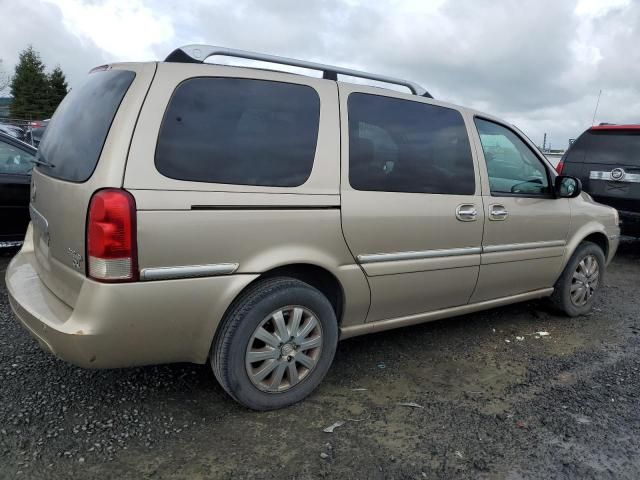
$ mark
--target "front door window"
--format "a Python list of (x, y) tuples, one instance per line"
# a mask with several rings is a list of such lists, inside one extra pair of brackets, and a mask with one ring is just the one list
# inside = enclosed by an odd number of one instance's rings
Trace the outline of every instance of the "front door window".
[(492, 196), (524, 196), (535, 195), (546, 196), (551, 193), (547, 171), (542, 162), (524, 142), (512, 131), (496, 123), (482, 119), (476, 118), (475, 122), (479, 133), (487, 167), (491, 192)]
[(30, 173), (33, 167), (33, 162), (34, 156), (6, 142), (0, 141), (0, 174), (9, 174), (26, 175)]

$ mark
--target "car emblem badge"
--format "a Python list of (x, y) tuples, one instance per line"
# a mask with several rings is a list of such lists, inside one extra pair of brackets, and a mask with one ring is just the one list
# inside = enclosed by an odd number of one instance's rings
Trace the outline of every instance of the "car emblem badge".
[(626, 172), (621, 168), (616, 168), (611, 171), (610, 176), (612, 180), (619, 181), (623, 180), (625, 176)]
[(80, 253), (69, 247), (66, 252), (71, 256), (73, 266), (77, 269), (80, 269), (81, 265), (83, 261), (83, 257)]

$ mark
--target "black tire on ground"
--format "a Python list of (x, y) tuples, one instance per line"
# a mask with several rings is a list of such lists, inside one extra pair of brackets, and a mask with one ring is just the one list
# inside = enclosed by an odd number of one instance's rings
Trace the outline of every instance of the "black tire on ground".
[[(552, 304), (570, 317), (574, 317), (588, 313), (592, 309), (593, 302), (603, 284), (606, 262), (604, 253), (600, 247), (594, 243), (586, 241), (579, 245), (567, 264), (563, 272), (554, 287), (555, 289), (551, 297)], [(596, 259), (599, 269), (598, 283), (593, 295), (588, 299), (584, 305), (577, 305), (572, 301), (571, 294), (571, 289), (573, 281), (573, 276), (581, 261), (591, 255)]]
[[(229, 395), (246, 407), (260, 411), (271, 410), (285, 407), (300, 401), (312, 393), (322, 380), (329, 369), (335, 353), (338, 339), (338, 325), (334, 310), (330, 302), (320, 291), (306, 283), (289, 277), (278, 277), (261, 280), (252, 285), (236, 299), (227, 312), (220, 325), (212, 346), (210, 360), (213, 371), (220, 384)], [(317, 363), (299, 383), (282, 392), (268, 392), (260, 390), (250, 379), (245, 362), (245, 358), (249, 342), (258, 326), (272, 313), (281, 308), (294, 305), (311, 310), (321, 325), (322, 343)]]

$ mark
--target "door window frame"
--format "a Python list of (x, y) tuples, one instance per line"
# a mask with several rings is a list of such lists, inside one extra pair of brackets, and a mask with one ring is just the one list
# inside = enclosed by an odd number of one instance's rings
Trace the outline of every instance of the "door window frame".
[[(554, 170), (546, 158), (537, 149), (532, 147), (532, 142), (516, 129), (500, 121), (480, 115), (473, 114), (473, 125), (479, 150), (482, 156), (484, 171), (486, 174), (487, 185), (489, 196), (497, 198), (511, 197), (524, 198), (553, 199), (557, 198), (553, 187), (556, 175)], [(493, 123), (508, 130), (523, 142), (523, 143), (541, 163), (546, 173), (548, 183), (549, 193), (545, 194), (523, 193), (498, 192), (494, 193), (491, 188), (487, 163), (482, 142), (478, 128), (475, 119), (478, 119)]]
[[(357, 91), (353, 91), (348, 94), (346, 103), (347, 105), (347, 126), (349, 133), (349, 140), (346, 147), (348, 160), (348, 181), (349, 185), (353, 190), (360, 191), (370, 191), (375, 192), (390, 193), (434, 195), (459, 196), (465, 196), (470, 197), (475, 196), (478, 188), (477, 181), (475, 161), (473, 157), (473, 148), (472, 141), (463, 113), (456, 108), (424, 102), (416, 102), (414, 98), (406, 99), (406, 98), (383, 95)], [(440, 192), (420, 191), (404, 188), (401, 190), (369, 188), (360, 188), (352, 184), (352, 168), (351, 148), (352, 144), (351, 131), (351, 106), (350, 102), (356, 95), (387, 99), (401, 103), (405, 103), (409, 102), (427, 107), (424, 114), (430, 114), (428, 108), (448, 110), (458, 116), (460, 121), (460, 126), (464, 128), (464, 132), (469, 150), (469, 158), (471, 170), (471, 179), (473, 183), (472, 191), (468, 193), (452, 192)], [(381, 130), (387, 135), (392, 142), (396, 143), (396, 139), (386, 130), (375, 124), (370, 124), (365, 122), (361, 122)]]
[[(419, 195), (454, 196), (458, 198), (469, 198), (482, 196), (484, 191), (481, 161), (476, 145), (477, 130), (467, 109), (429, 98), (425, 97), (418, 97), (414, 95), (364, 84), (354, 84), (338, 82), (338, 95), (340, 134), (340, 191), (369, 192), (384, 195)], [(357, 93), (366, 94), (395, 99), (406, 100), (433, 106), (447, 108), (458, 112), (462, 117), (471, 149), (471, 156), (473, 168), (475, 189), (473, 193), (468, 195), (457, 195), (434, 193), (397, 192), (375, 191), (363, 191), (354, 189), (350, 184), (349, 177), (349, 127), (348, 100), (351, 94)]]

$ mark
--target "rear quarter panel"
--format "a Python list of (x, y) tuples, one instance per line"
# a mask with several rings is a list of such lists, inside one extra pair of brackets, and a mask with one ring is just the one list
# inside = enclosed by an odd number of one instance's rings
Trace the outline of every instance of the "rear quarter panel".
[[(234, 263), (239, 265), (234, 275), (255, 275), (282, 266), (294, 264), (309, 264), (325, 268), (338, 279), (345, 294), (342, 325), (363, 323), (369, 306), (369, 289), (364, 275), (346, 245), (341, 229), (339, 184), (340, 174), (340, 135), (336, 82), (275, 72), (209, 65), (173, 64), (159, 64), (158, 71), (140, 116), (131, 147), (125, 176), (124, 185), (135, 197), (137, 209), (139, 268), (145, 268)], [(189, 77), (219, 77), (251, 78), (302, 84), (314, 87), (320, 98), (320, 124), (313, 168), (309, 179), (300, 187), (273, 187), (195, 182), (171, 179), (160, 174), (155, 166), (155, 152), (158, 134), (166, 107), (176, 87)], [(220, 301), (229, 304), (233, 299), (225, 298)]]
[(83, 283), (86, 279), (84, 260), (75, 265), (70, 251), (84, 257), (85, 253), (86, 220), (88, 205), (93, 194), (100, 189), (110, 187), (118, 188), (122, 186), (126, 160), (132, 134), (146, 93), (152, 80), (156, 67), (156, 63), (122, 63), (111, 65), (115, 69), (134, 70), (136, 76), (121, 103), (112, 123), (93, 174), (84, 182), (71, 182), (51, 177), (40, 172), (38, 167), (33, 169), (31, 188), (31, 204), (48, 221), (50, 240), (47, 244), (39, 240), (35, 245), (36, 265), (38, 273), (46, 285), (67, 304), (74, 307)]
[(615, 211), (613, 208), (593, 202), (582, 194), (574, 199), (570, 200), (571, 216), (571, 220), (566, 251), (563, 261), (563, 269), (580, 243), (588, 236), (594, 234), (600, 234), (606, 236), (607, 240), (607, 262), (610, 262), (616, 252), (618, 244), (620, 232), (619, 226), (615, 222)]

